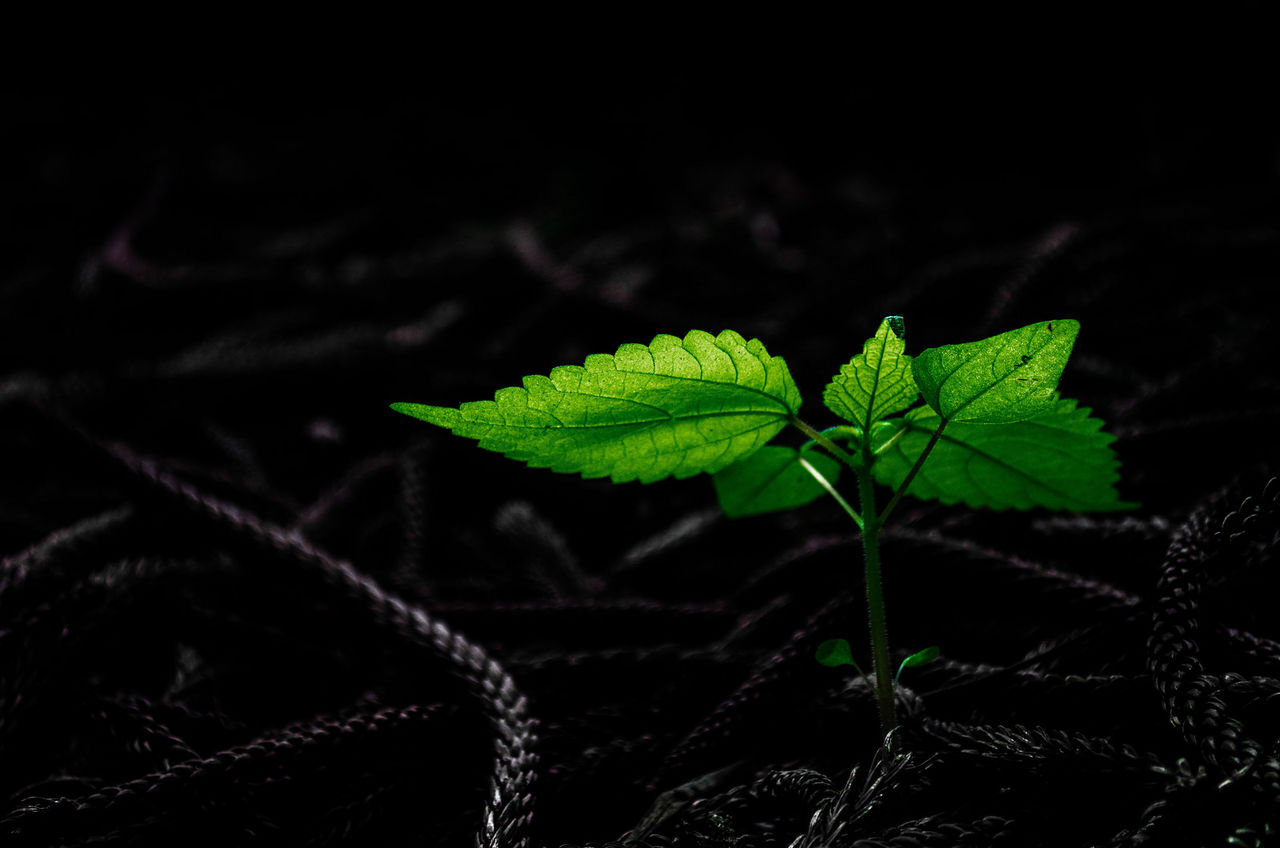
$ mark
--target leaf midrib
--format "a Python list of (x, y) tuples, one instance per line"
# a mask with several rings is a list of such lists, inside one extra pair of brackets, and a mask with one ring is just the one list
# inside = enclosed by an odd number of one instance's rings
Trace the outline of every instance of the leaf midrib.
[(866, 410), (864, 414), (864, 420), (863, 424), (864, 428), (869, 428), (871, 425), (880, 378), (885, 353), (887, 346), (887, 339), (878, 338), (878, 333), (875, 340), (880, 342), (880, 355), (875, 365), (873, 380), (873, 385), (870, 392)]
[(790, 417), (767, 411), (719, 411), (692, 415), (670, 415), (666, 418), (637, 421), (632, 421), (597, 424), (583, 424), (535, 425), (489, 422), (472, 419), (468, 423), (531, 430), (571, 430), (645, 426), (676, 421), (691, 421), (717, 417), (742, 416), (762, 416), (778, 419)]
[[(640, 376), (660, 377), (672, 380), (729, 387), (738, 389), (758, 395), (776, 403), (784, 409), (789, 417), (793, 412), (788, 404), (782, 399), (764, 390), (734, 382), (728, 382), (708, 379), (704, 377), (695, 378), (677, 375), (660, 374), (651, 372), (620, 370), (615, 367), (614, 372), (620, 374), (632, 374)], [(629, 398), (564, 390), (557, 386), (556, 392), (566, 394), (574, 394), (590, 397), (603, 397), (615, 400), (633, 400)], [(769, 367), (762, 362), (765, 371), (766, 381), (769, 375)], [(735, 369), (735, 374), (740, 375), (736, 363), (732, 363)], [(771, 357), (770, 362), (777, 357)]]
[[(972, 454), (983, 458), (1007, 470), (1041, 488), (1055, 494), (1072, 502), (1088, 506), (1091, 502), (1068, 493), (1046, 483), (1018, 468), (972, 445), (944, 432), (940, 437), (940, 441), (946, 441), (961, 447)], [(915, 422), (908, 422), (908, 428), (923, 433), (931, 433), (930, 429), (920, 426)], [(896, 448), (909, 463), (913, 462), (907, 456), (901, 445)], [(972, 481), (972, 475), (968, 475)], [(977, 486), (976, 480), (973, 485)]]
[[(957, 414), (1009, 378), (1015, 371), (1010, 371), (999, 377), (951, 411), (947, 418), (954, 421)], [(941, 406), (941, 394), (947, 382), (960, 370), (973, 360), (966, 360), (946, 375), (938, 384), (939, 403)], [(992, 357), (993, 364), (999, 357), (1013, 342), (1009, 341), (1003, 344)], [(1043, 350), (1047, 343), (1037, 351), (1028, 355), (1029, 360)]]
[[(722, 386), (755, 394), (774, 402), (781, 408), (783, 414), (761, 410), (739, 411), (727, 410), (689, 415), (675, 415), (660, 407), (629, 397), (600, 393), (592, 393), (554, 387), (557, 394), (627, 402), (651, 409), (667, 417), (644, 421), (617, 422), (602, 424), (565, 424), (561, 422), (559, 427), (543, 427), (504, 423), (496, 426), (503, 426), (530, 430), (573, 429), (592, 429), (694, 420), (735, 415), (762, 415), (772, 417), (790, 418), (794, 413), (786, 401), (760, 389), (736, 383), (647, 372), (618, 370), (615, 366), (614, 373), (659, 377), (679, 381)], [(544, 409), (538, 409), (543, 413), (559, 420), (555, 413)], [(767, 380), (769, 368), (765, 363), (761, 363), (765, 370)], [(735, 374), (741, 374), (734, 363)], [(474, 420), (470, 423), (489, 423)]]
[(760, 485), (751, 490), (750, 495), (742, 501), (742, 505), (746, 506), (751, 504), (755, 500), (766, 490), (776, 482), (790, 467), (791, 463), (795, 461), (795, 457), (789, 457), (787, 462), (781, 466)]

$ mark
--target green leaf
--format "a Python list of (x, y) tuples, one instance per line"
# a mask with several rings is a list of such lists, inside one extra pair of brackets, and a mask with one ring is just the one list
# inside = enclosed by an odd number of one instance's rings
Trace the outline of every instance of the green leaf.
[(528, 376), (520, 386), (497, 390), (494, 400), (464, 403), (457, 409), (408, 403), (393, 403), (391, 409), (452, 430), (456, 435), (479, 440), (479, 446), (538, 467), (619, 481), (651, 482), (671, 476), (685, 478), (704, 471), (714, 473), (755, 452), (780, 431), (799, 408), (802, 399), (783, 359), (770, 356), (759, 339), (748, 342), (730, 330), (716, 336), (694, 329), (683, 338), (660, 334), (648, 345), (624, 344), (614, 353), (588, 356), (584, 366), (555, 367), (548, 376)]
[(1025, 420), (1049, 410), (1057, 399), (1056, 386), (1070, 354), (1079, 330), (1079, 323), (1073, 320), (1057, 319), (1031, 325), (975, 342), (927, 349), (914, 358), (912, 370), (920, 392), (929, 406), (950, 422), (1003, 423)]
[(802, 457), (832, 484), (839, 479), (841, 464), (829, 456), (813, 451), (802, 452), (792, 447), (770, 445), (763, 448), (714, 474), (712, 478), (720, 505), (727, 516), (732, 518), (790, 509), (802, 506), (822, 496), (826, 492), (801, 463)]
[(860, 445), (863, 437), (863, 428), (852, 425), (836, 425), (822, 430), (821, 434), (836, 443), (844, 442), (847, 444), (851, 442)]
[(918, 667), (932, 662), (940, 656), (940, 650), (938, 646), (931, 646), (922, 650), (912, 654), (905, 658), (900, 665), (895, 677), (895, 684), (905, 669), (911, 667)]
[[(1069, 511), (1106, 511), (1133, 508), (1136, 504), (1121, 501), (1114, 485), (1119, 480), (1119, 463), (1111, 446), (1115, 437), (1102, 431), (1103, 422), (1073, 400), (1060, 398), (1049, 410), (1029, 420), (1001, 425), (950, 422), (906, 492), (917, 497), (978, 507), (1028, 509), (1036, 506)], [(872, 470), (877, 481), (895, 489), (902, 483), (939, 424), (937, 412), (922, 406), (901, 419), (906, 432), (879, 457)], [(882, 432), (876, 438), (886, 440), (893, 434)]]
[(823, 397), (825, 405), (837, 415), (865, 429), (873, 422), (906, 408), (915, 402), (918, 393), (911, 369), (911, 358), (904, 353), (905, 344), (902, 338), (902, 320), (898, 315), (884, 318), (875, 335), (865, 342), (863, 352), (844, 365), (825, 389)]
[(838, 638), (824, 641), (819, 645), (815, 654), (816, 660), (821, 664), (828, 667), (837, 667), (845, 665), (851, 665), (861, 673), (861, 671), (852, 657), (850, 645), (847, 640)]

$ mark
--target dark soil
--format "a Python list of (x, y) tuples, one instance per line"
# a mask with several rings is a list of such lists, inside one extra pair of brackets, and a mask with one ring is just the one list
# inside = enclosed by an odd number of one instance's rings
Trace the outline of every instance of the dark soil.
[[(17, 147), (7, 155), (0, 288), (0, 845), (574, 846), (1054, 846), (1271, 844), (1280, 821), (1280, 646), (1276, 438), (1280, 412), (1275, 288), (1280, 281), (1280, 139), (1265, 122), (1272, 98), (1245, 85), (1047, 82), (1003, 91), (948, 78), (912, 92), (726, 72), (721, 79), (584, 88), (542, 73), (460, 90), (215, 88), (121, 96), (109, 80), (74, 95), (18, 93), (9, 102)], [(386, 409), (393, 400), (454, 404), (653, 334), (732, 328), (786, 358), (819, 424), (823, 384), (888, 313), (906, 315), (909, 350), (968, 340), (1048, 318), (1079, 318), (1083, 328), (1060, 388), (1105, 419), (1122, 462), (1121, 495), (1143, 506), (1119, 515), (984, 512), (905, 502), (883, 542), (893, 657), (936, 643), (943, 659), (903, 675), (901, 727), (882, 746), (872, 696), (856, 676), (814, 662), (818, 642), (843, 635), (861, 652), (866, 628), (857, 540), (841, 510), (823, 500), (792, 514), (725, 520), (706, 478), (618, 486), (530, 469)]]

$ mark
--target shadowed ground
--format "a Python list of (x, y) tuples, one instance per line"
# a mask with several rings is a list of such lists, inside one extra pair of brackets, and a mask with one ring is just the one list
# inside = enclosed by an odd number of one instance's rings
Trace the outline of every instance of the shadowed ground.
[[(1255, 121), (1249, 90), (1066, 89), (1055, 99), (984, 95), (958, 83), (924, 92), (855, 90), (731, 76), (682, 86), (626, 86), (607, 97), (537, 76), (498, 91), (273, 93), (211, 88), (192, 97), (19, 96), (0, 286), (0, 826), (5, 845), (473, 845), (630, 844), (696, 846), (1134, 845), (1255, 844), (1280, 823), (1280, 631), (1275, 618), (1277, 339), (1272, 299), (1280, 263), (1277, 137)], [(857, 538), (836, 504), (732, 522), (721, 516), (707, 478), (618, 486), (528, 469), (386, 409), (392, 400), (451, 405), (654, 334), (731, 328), (785, 358), (819, 424), (822, 387), (887, 314), (906, 315), (908, 353), (1063, 316), (1083, 325), (1061, 389), (1106, 420), (1122, 462), (1121, 496), (1143, 506), (1126, 514), (982, 513), (905, 501), (883, 539), (893, 658), (936, 643), (943, 659), (904, 675), (903, 726), (882, 749), (873, 698), (860, 680), (812, 660), (818, 642), (841, 635), (866, 654)]]

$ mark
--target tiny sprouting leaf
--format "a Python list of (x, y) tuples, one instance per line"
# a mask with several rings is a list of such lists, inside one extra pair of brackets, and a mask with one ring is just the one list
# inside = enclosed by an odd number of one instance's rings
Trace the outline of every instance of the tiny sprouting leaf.
[(925, 349), (912, 360), (912, 371), (920, 392), (929, 406), (950, 422), (1003, 423), (1025, 420), (1049, 410), (1057, 399), (1056, 388), (1079, 331), (1079, 322), (1067, 319), (1057, 319), (1030, 325), (976, 342)]
[(905, 658), (900, 665), (895, 677), (895, 684), (906, 668), (922, 666), (932, 662), (940, 656), (940, 650), (938, 646), (931, 646), (922, 650), (912, 654)]
[(824, 403), (835, 414), (865, 429), (874, 421), (907, 408), (915, 402), (918, 393), (911, 369), (911, 358), (904, 353), (903, 324), (900, 315), (884, 318), (876, 333), (864, 343), (863, 351), (843, 366), (824, 391)]
[(745, 341), (739, 334), (727, 330), (716, 336), (694, 329), (682, 339), (668, 335), (657, 335), (649, 345), (624, 344), (614, 353), (588, 356), (583, 366), (554, 367), (548, 376), (526, 376), (522, 386), (499, 389), (492, 400), (464, 403), (457, 409), (410, 403), (392, 403), (392, 409), (452, 430), (456, 435), (479, 440), (478, 446), (539, 467), (591, 477), (609, 477), (615, 482), (651, 482), (671, 476), (683, 478), (702, 472), (716, 472), (758, 450), (785, 426), (801, 405), (800, 394), (782, 358), (770, 356), (760, 340)]
[(829, 667), (837, 667), (845, 665), (851, 665), (861, 673), (852, 657), (850, 645), (847, 640), (840, 638), (824, 640), (818, 647), (814, 656), (820, 664)]
[(822, 435), (837, 443), (843, 442), (848, 443), (860, 444), (863, 437), (863, 428), (853, 425), (837, 425), (825, 429), (821, 431)]
[[(996, 509), (1041, 507), (1079, 512), (1121, 510), (1137, 506), (1120, 500), (1115, 485), (1119, 478), (1119, 462), (1111, 445), (1115, 437), (1101, 430), (1104, 423), (1072, 399), (1059, 399), (1048, 411), (1024, 421), (998, 426), (960, 422), (947, 424), (933, 450), (906, 492), (915, 497)], [(901, 426), (907, 431), (882, 453), (871, 471), (878, 482), (895, 489), (902, 483), (939, 424), (937, 412), (922, 406), (903, 417)]]
[(732, 518), (790, 509), (802, 506), (822, 496), (825, 491), (801, 462), (802, 458), (833, 484), (838, 480), (841, 470), (840, 463), (828, 456), (814, 451), (802, 452), (794, 447), (768, 445), (716, 473), (712, 477), (719, 502), (726, 515)]

